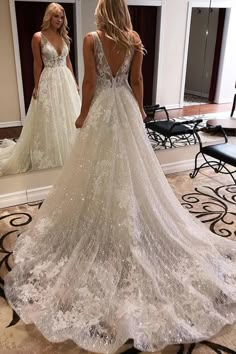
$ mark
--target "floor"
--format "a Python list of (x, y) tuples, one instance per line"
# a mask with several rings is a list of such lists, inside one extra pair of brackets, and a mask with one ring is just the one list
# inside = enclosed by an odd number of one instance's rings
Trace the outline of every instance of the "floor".
[[(62, 354), (60, 353), (72, 354), (85, 353), (70, 341), (59, 344), (52, 344), (43, 338), (34, 325), (25, 325), (20, 321), (18, 317), (7, 304), (4, 297), (2, 280), (12, 264), (12, 258), (11, 251), (14, 245), (16, 239), (29, 225), (41, 206), (43, 202), (37, 202), (0, 209), (0, 349), (0, 354)], [(188, 209), (192, 216), (197, 218), (218, 237), (228, 238), (236, 241), (236, 185), (233, 185), (230, 176), (218, 175), (211, 170), (207, 169), (200, 173), (193, 180), (189, 176), (189, 171), (176, 174), (172, 174), (167, 176), (169, 182), (181, 204)], [(159, 354), (212, 354), (216, 353), (221, 354), (236, 354), (236, 324), (235, 326), (227, 328), (215, 337), (208, 341), (203, 342), (199, 344), (185, 345), (180, 345), (168, 347)], [(130, 354), (136, 353), (131, 344), (121, 347), (120, 352), (126, 351)]]
[(184, 106), (190, 106), (200, 104), (208, 104), (209, 102), (208, 98), (204, 98), (206, 97), (191, 94), (185, 93), (184, 96)]

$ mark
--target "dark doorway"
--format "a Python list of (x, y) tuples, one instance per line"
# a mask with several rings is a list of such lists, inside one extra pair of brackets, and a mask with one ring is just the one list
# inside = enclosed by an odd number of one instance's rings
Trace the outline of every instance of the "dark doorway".
[(140, 36), (147, 53), (144, 57), (143, 64), (144, 91), (144, 104), (147, 105), (152, 104), (153, 92), (153, 81), (154, 73), (156, 41), (156, 34), (157, 22), (159, 18), (157, 15), (158, 7), (150, 6), (129, 6), (129, 9), (133, 25), (133, 29), (138, 32)]
[[(21, 66), (23, 86), (25, 107), (27, 112), (30, 102), (34, 85), (33, 70), (33, 57), (31, 47), (31, 43), (32, 37), (34, 33), (41, 30), (41, 26), (45, 10), (49, 3), (45, 2), (37, 2), (15, 1), (15, 5), (17, 26), (19, 45)], [(73, 14), (74, 10), (74, 4), (66, 3), (61, 3), (65, 10), (68, 22), (70, 28), (69, 35), (72, 40), (71, 48), (70, 52), (70, 56), (72, 63), (74, 69), (75, 65), (74, 26), (74, 18)]]

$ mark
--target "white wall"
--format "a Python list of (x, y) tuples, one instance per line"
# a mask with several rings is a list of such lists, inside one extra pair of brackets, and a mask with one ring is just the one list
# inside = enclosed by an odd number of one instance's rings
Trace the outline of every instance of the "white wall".
[[(189, 2), (194, 3), (194, 7), (199, 2), (199, 7), (203, 7), (204, 3), (208, 8), (210, 4), (210, 0), (195, 0), (191, 1), (187, 0), (168, 0), (163, 1), (164, 13), (164, 29), (162, 34), (163, 38), (163, 43), (161, 55), (161, 63), (158, 92), (157, 95), (160, 104), (165, 105), (169, 108), (177, 108), (181, 102), (182, 74), (184, 63), (185, 35), (187, 26), (188, 10)], [(217, 7), (224, 2), (225, 6), (230, 3), (234, 6), (231, 16), (228, 20), (229, 22), (229, 27), (228, 31), (225, 35), (225, 45), (227, 48), (226, 56), (222, 62), (222, 68), (224, 65), (219, 82), (220, 87), (217, 90), (218, 103), (232, 102), (233, 92), (233, 84), (235, 80), (235, 76), (236, 68), (235, 63), (236, 53), (235, 38), (236, 28), (235, 1), (219, 0), (211, 0), (211, 7)]]
[(82, 0), (81, 6), (82, 18), (82, 36), (84, 37), (85, 34), (89, 32), (93, 31), (96, 29), (95, 20), (95, 15), (94, 17), (95, 9), (97, 4), (97, 0)]

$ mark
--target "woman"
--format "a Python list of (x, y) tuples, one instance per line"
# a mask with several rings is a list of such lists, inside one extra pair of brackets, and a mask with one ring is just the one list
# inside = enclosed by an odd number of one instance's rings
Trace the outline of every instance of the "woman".
[(69, 153), (75, 138), (76, 130), (74, 127), (74, 121), (80, 112), (81, 104), (77, 85), (74, 76), (69, 54), (70, 44), (70, 40), (67, 29), (67, 20), (64, 8), (60, 5), (56, 3), (51, 3), (47, 8), (43, 20), (42, 27), (42, 31), (35, 33), (32, 39), (32, 48), (34, 60), (34, 88), (31, 103), (27, 115), (27, 119), (18, 142), (9, 144), (9, 140), (5, 140), (2, 149), (0, 149), (0, 175), (12, 174), (38, 169), (55, 167), (63, 165)]
[[(70, 339), (89, 351), (113, 353), (131, 337), (134, 341), (134, 346), (140, 350), (157, 351), (169, 344), (200, 341), (213, 335), (225, 325), (235, 322), (236, 316), (236, 247), (235, 242), (218, 238), (197, 222), (181, 206), (170, 188), (147, 138), (142, 120), (145, 116), (142, 104), (142, 76), (141, 71), (143, 48), (138, 35), (133, 32), (125, 0), (99, 0), (96, 11), (97, 31), (86, 35), (84, 42), (85, 77), (83, 83), (83, 96), (81, 113), (75, 124), (82, 129), (55, 189), (46, 201), (31, 227), (18, 240), (15, 251), (16, 265), (6, 278), (5, 291), (10, 303), (26, 324), (34, 322), (45, 337), (54, 342)], [(127, 84), (130, 70), (131, 87)]]

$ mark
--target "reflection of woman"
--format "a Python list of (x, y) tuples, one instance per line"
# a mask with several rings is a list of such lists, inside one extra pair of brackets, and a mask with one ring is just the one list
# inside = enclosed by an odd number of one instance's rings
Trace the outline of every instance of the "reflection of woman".
[(61, 166), (67, 157), (75, 138), (76, 130), (74, 126), (74, 122), (79, 113), (81, 104), (77, 86), (74, 78), (73, 71), (69, 55), (70, 40), (67, 34), (67, 21), (65, 12), (62, 6), (52, 2), (47, 8), (44, 17), (42, 27), (42, 31), (34, 34), (32, 41), (32, 48), (34, 59), (34, 74), (35, 86), (33, 92), (33, 97), (27, 115), (27, 119), (18, 142), (9, 144), (8, 140), (4, 141), (2, 150), (0, 148), (0, 175), (17, 173), (32, 170)]
[[(169, 344), (199, 341), (212, 335), (227, 323), (232, 323), (236, 318), (236, 243), (213, 235), (201, 224), (192, 219), (179, 203), (168, 184), (149, 142), (142, 121), (144, 115), (142, 103), (142, 78), (141, 69), (143, 48), (138, 36), (133, 32), (125, 0), (99, 0), (96, 13), (98, 31), (86, 35), (84, 42), (85, 74), (83, 85), (83, 99), (81, 113), (76, 122), (77, 127), (82, 128), (56, 187), (44, 204), (30, 229), (18, 238), (15, 253), (16, 265), (5, 279), (5, 292), (11, 304), (26, 323), (35, 323), (45, 337), (54, 342), (71, 339), (87, 350), (106, 353), (113, 353), (129, 338), (133, 338), (136, 347), (144, 351), (157, 351)], [(131, 89), (127, 82), (130, 70)]]

